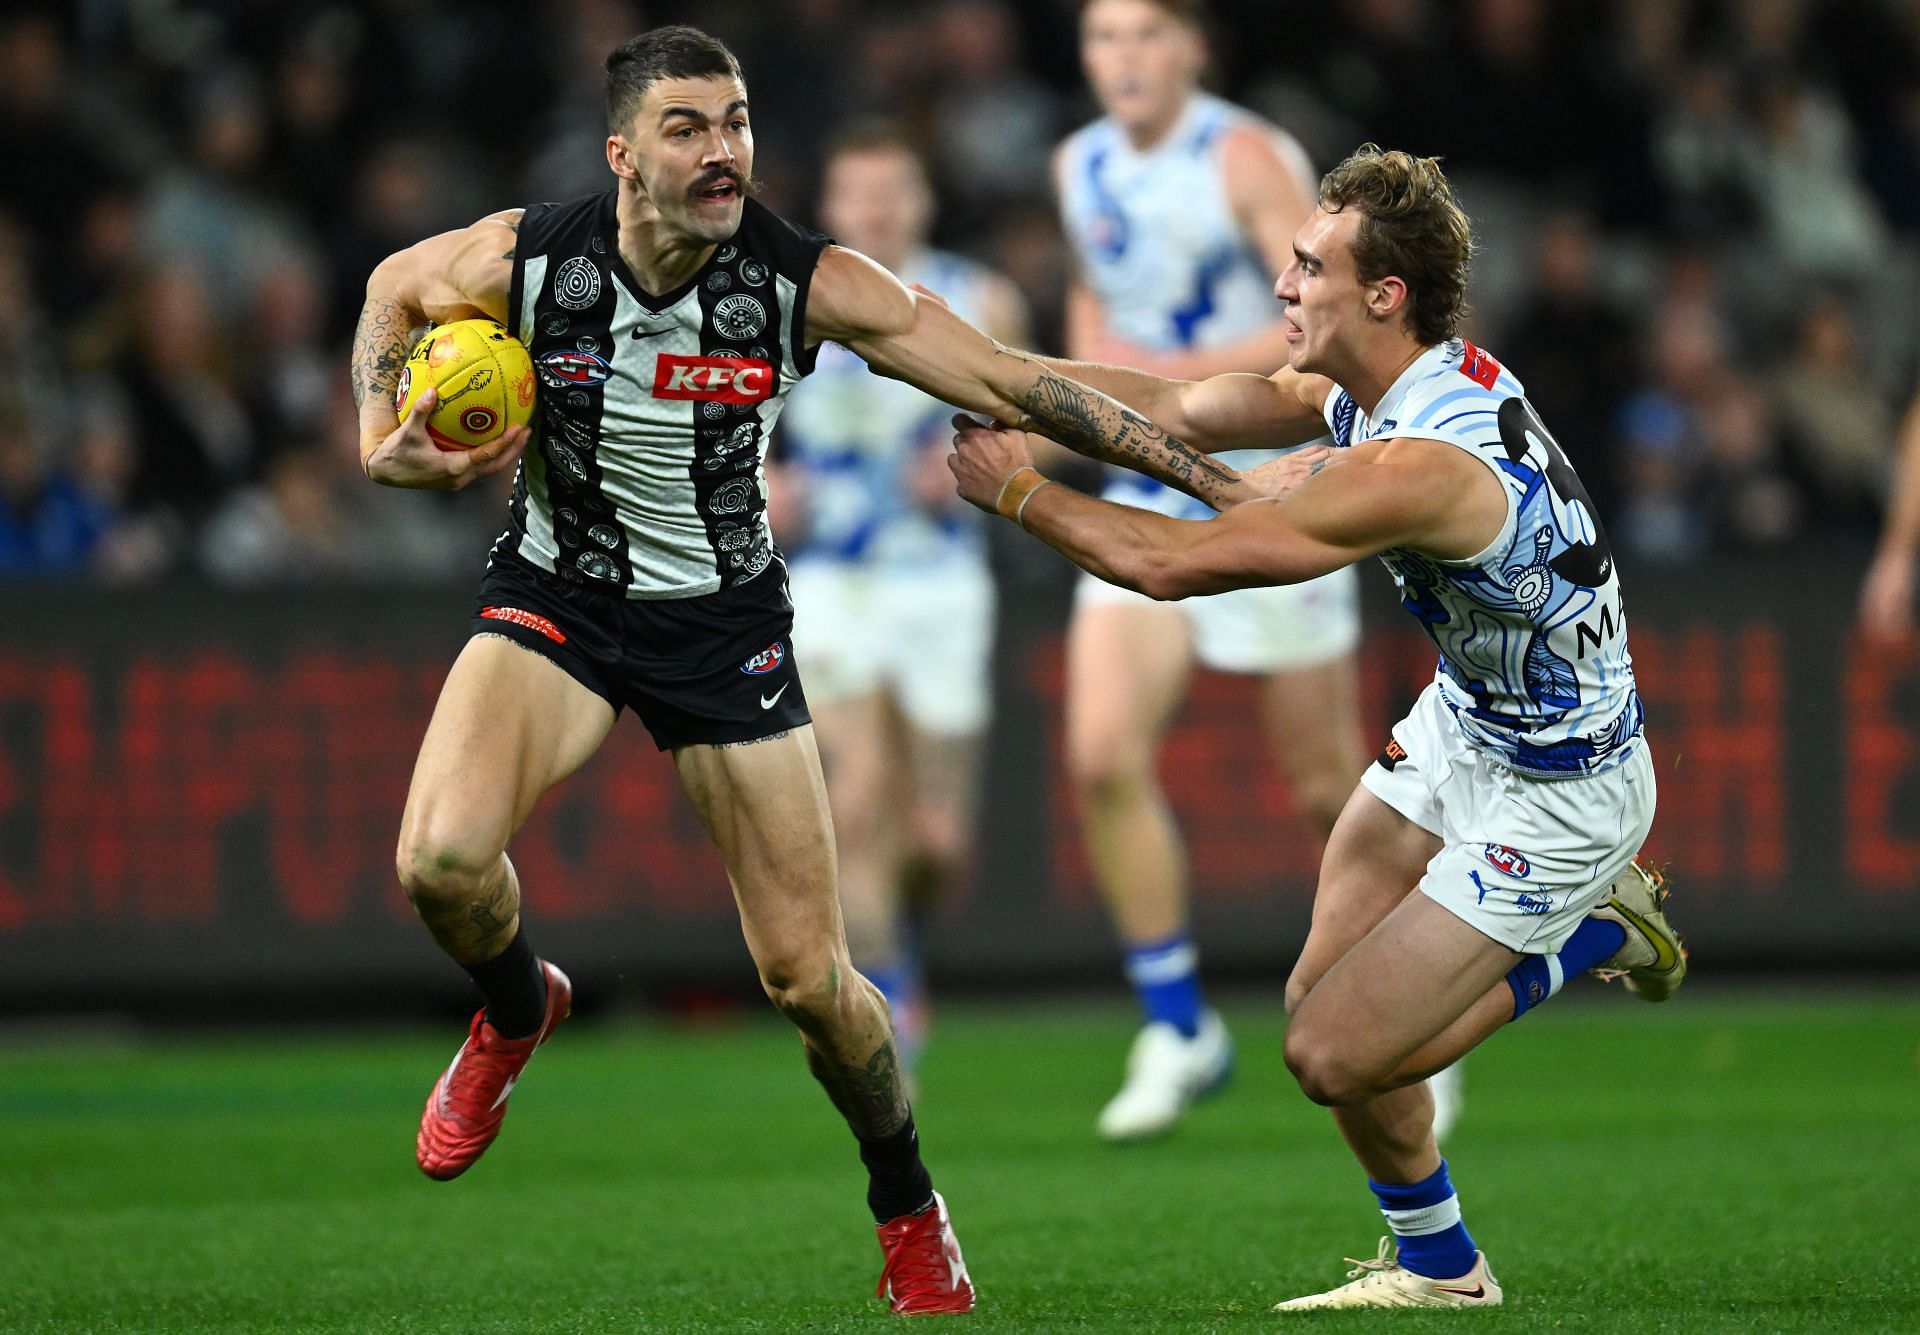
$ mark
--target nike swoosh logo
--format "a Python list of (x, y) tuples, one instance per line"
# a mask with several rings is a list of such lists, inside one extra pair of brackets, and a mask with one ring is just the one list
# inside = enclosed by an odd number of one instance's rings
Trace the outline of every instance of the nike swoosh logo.
[(789, 682), (783, 686), (770, 697), (764, 695), (760, 699), (760, 707), (764, 710), (772, 708), (779, 700), (791, 683)]
[(508, 1080), (499, 1095), (490, 1107), (489, 1112), (498, 1108), (505, 1102), (515, 1086), (518, 1076)]
[(655, 338), (670, 333), (679, 327), (677, 323), (655, 329), (647, 330), (637, 327), (633, 331), (631, 336), (634, 341)]
[(1485, 1297), (1485, 1288), (1483, 1284), (1477, 1284), (1472, 1289), (1438, 1284), (1433, 1286), (1434, 1291), (1448, 1293), (1476, 1299)]
[(1656, 958), (1652, 964), (1644, 967), (1659, 972), (1669, 971), (1677, 965), (1678, 958), (1669, 942), (1640, 916), (1620, 903), (1617, 898), (1611, 901), (1611, 906), (1637, 928), (1641, 933), (1655, 948)]

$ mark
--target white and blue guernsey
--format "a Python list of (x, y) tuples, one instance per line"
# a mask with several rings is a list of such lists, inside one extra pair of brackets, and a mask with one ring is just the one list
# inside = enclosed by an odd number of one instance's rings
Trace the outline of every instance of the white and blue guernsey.
[(1604, 528), (1572, 465), (1524, 396), (1522, 384), (1492, 356), (1461, 339), (1433, 346), (1413, 362), (1367, 415), (1344, 390), (1335, 389), (1323, 407), (1337, 448), (1375, 439), (1426, 438), (1452, 444), (1482, 461), (1502, 483), (1509, 505), (1500, 535), (1468, 561), (1443, 561), (1399, 548), (1381, 556), (1400, 588), (1402, 605), (1419, 620), (1440, 650), (1437, 684), (1464, 737), (1514, 769), (1534, 777), (1559, 778), (1608, 770), (1631, 754), (1643, 730), (1618, 576)]
[[(1136, 150), (1121, 125), (1109, 116), (1081, 128), (1063, 143), (1059, 164), (1063, 224), (1085, 280), (1114, 335), (1143, 348), (1161, 352), (1223, 347), (1239, 341), (1279, 319), (1271, 268), (1234, 215), (1221, 162), (1222, 139), (1230, 130), (1247, 127), (1269, 136), (1302, 180), (1311, 180), (1311, 168), (1294, 142), (1254, 115), (1211, 95), (1193, 94), (1170, 131), (1146, 150)], [(1139, 474), (1115, 469), (1104, 495), (1110, 500), (1190, 519), (1211, 513), (1203, 504)], [(1243, 451), (1221, 456), (1230, 466), (1245, 468), (1273, 456), (1267, 451)]]

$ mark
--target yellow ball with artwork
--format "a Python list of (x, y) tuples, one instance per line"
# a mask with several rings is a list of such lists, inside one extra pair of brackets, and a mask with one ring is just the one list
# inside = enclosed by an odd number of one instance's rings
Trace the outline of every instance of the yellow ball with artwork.
[(464, 451), (489, 443), (510, 428), (530, 423), (535, 403), (536, 378), (529, 352), (499, 322), (477, 317), (432, 327), (411, 350), (396, 387), (395, 411), (404, 423), (416, 400), (430, 386), (439, 389), (438, 402), (425, 423), (429, 437), (441, 450)]

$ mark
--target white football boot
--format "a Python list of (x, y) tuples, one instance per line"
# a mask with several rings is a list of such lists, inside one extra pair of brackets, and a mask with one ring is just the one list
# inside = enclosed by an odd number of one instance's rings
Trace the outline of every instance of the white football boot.
[(1428, 1083), (1434, 1102), (1434, 1110), (1432, 1128), (1436, 1143), (1444, 1144), (1458, 1121), (1464, 1102), (1462, 1066), (1460, 1060), (1428, 1077)]
[(1607, 899), (1587, 916), (1619, 923), (1626, 932), (1624, 943), (1614, 955), (1590, 972), (1604, 981), (1621, 980), (1629, 991), (1645, 1001), (1661, 1002), (1670, 998), (1685, 981), (1689, 956), (1683, 940), (1667, 920), (1663, 909), (1671, 891), (1662, 873), (1637, 859), (1610, 885)]
[(1462, 1278), (1432, 1279), (1403, 1269), (1390, 1251), (1392, 1238), (1382, 1237), (1376, 1258), (1364, 1260), (1346, 1258), (1355, 1268), (1348, 1272), (1349, 1282), (1334, 1289), (1281, 1302), (1273, 1310), (1283, 1312), (1380, 1307), (1424, 1307), (1457, 1308), (1500, 1305), (1503, 1300), (1502, 1290), (1488, 1267), (1484, 1253), (1476, 1253), (1473, 1267)]
[(1167, 1023), (1150, 1023), (1140, 1030), (1130, 1050), (1124, 1086), (1101, 1112), (1097, 1121), (1098, 1134), (1109, 1141), (1134, 1141), (1161, 1135), (1172, 1129), (1191, 1103), (1219, 1089), (1230, 1075), (1233, 1062), (1233, 1044), (1218, 1014), (1210, 1009), (1203, 1014), (1195, 1036), (1191, 1040)]

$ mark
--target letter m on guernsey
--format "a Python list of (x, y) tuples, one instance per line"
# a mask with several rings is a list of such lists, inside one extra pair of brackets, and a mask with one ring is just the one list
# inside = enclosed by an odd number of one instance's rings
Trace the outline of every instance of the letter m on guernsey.
[(656, 399), (695, 400), (741, 405), (766, 401), (774, 395), (777, 375), (773, 366), (765, 360), (749, 358), (660, 354), (657, 358), (653, 394)]

